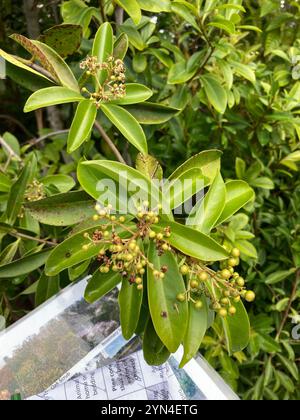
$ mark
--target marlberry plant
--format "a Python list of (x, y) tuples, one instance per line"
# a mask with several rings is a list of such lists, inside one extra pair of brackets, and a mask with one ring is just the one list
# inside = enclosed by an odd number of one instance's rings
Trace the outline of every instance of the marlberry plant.
[[(98, 30), (90, 52), (80, 63), (78, 79), (59, 53), (49, 45), (17, 34), (12, 37), (33, 56), (30, 60), (13, 57), (1, 51), (1, 55), (15, 67), (39, 77), (46, 86), (34, 92), (25, 105), (26, 112), (61, 104), (76, 103), (77, 107), (68, 137), (68, 152), (73, 153), (89, 142), (94, 125), (98, 128), (119, 161), (79, 159), (76, 175), (83, 190), (68, 192), (75, 185), (48, 195), (45, 180), (36, 178), (38, 161), (33, 154), (29, 159), (9, 197), (9, 202), (15, 205), (12, 218), (10, 205), (4, 215), (2, 229), (6, 234), (35, 241), (35, 237), (14, 223), (27, 215), (32, 223), (42, 224), (51, 238), (55, 233), (48, 228), (70, 228), (68, 238), (64, 240), (62, 231), (58, 241), (37, 240), (40, 246), (37, 252), (26, 254), (19, 260), (0, 266), (0, 278), (14, 278), (16, 271), (21, 278), (30, 272), (45, 266), (37, 286), (40, 292), (51, 282), (55, 284), (65, 275), (72, 281), (85, 274), (92, 274), (84, 296), (88, 302), (94, 302), (119, 285), (120, 320), (124, 337), (129, 340), (136, 334), (142, 337), (145, 360), (152, 365), (163, 364), (183, 343), (184, 351), (181, 367), (195, 356), (207, 331), (213, 324), (216, 317), (221, 320), (229, 354), (241, 351), (248, 345), (250, 337), (250, 324), (243, 300), (250, 303), (255, 300), (255, 293), (246, 287), (246, 282), (237, 269), (244, 251), (235, 242), (249, 236), (231, 225), (233, 217), (244, 207), (252, 205), (255, 195), (251, 187), (243, 180), (225, 182), (221, 174), (221, 151), (212, 150), (196, 155), (177, 168), (168, 179), (163, 179), (163, 170), (158, 161), (149, 155), (146, 136), (139, 122), (147, 121), (147, 116), (155, 111), (156, 116), (149, 123), (165, 122), (178, 113), (178, 109), (146, 102), (152, 95), (151, 90), (141, 84), (127, 83), (125, 58), (128, 47), (128, 36), (122, 32), (116, 39), (110, 23), (104, 23)], [(98, 121), (99, 113), (106, 117), (139, 152), (135, 169), (127, 165), (111, 140), (105, 135)], [(136, 106), (144, 106), (138, 112)], [(146, 115), (140, 116), (144, 108)]]

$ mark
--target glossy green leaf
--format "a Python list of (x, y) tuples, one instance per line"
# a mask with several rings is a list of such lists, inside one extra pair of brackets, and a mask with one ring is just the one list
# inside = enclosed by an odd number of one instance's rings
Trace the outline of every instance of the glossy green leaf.
[(236, 315), (222, 320), (227, 343), (228, 350), (230, 354), (242, 351), (248, 346), (250, 338), (250, 324), (247, 312), (242, 302), (233, 305), (236, 307), (237, 311)]
[(68, 139), (68, 153), (72, 153), (78, 149), (84, 142), (88, 140), (90, 136), (96, 119), (97, 113), (97, 109), (94, 103), (87, 99), (79, 103), (76, 112), (75, 116), (73, 120)]
[(134, 105), (127, 106), (126, 108), (130, 113), (140, 124), (147, 125), (155, 125), (162, 124), (167, 122), (178, 114), (179, 110), (174, 108), (152, 103), (147, 102), (142, 104)]
[(245, 206), (248, 203), (254, 199), (255, 195), (253, 190), (246, 182), (242, 181), (230, 181), (226, 183), (226, 204), (222, 214), (217, 222), (217, 226), (223, 223)]
[(220, 19), (220, 20), (212, 22), (211, 22), (207, 25), (210, 26), (223, 30), (229, 34), (232, 35), (235, 33), (235, 25), (230, 21), (224, 19)]
[(38, 281), (35, 297), (35, 303), (36, 307), (42, 304), (55, 295), (60, 291), (60, 277), (58, 276), (52, 277), (48, 277), (43, 273)]
[(175, 222), (167, 222), (161, 221), (158, 226), (153, 226), (153, 230), (159, 232), (163, 228), (170, 227), (172, 235), (169, 239), (169, 241), (172, 246), (185, 254), (203, 261), (207, 261), (208, 262), (225, 260), (229, 256), (226, 250), (214, 240), (208, 236), (198, 231)]
[(21, 35), (15, 34), (10, 37), (21, 45), (28, 51), (31, 53), (35, 60), (39, 61), (45, 70), (46, 70), (63, 86), (75, 91), (79, 91), (79, 87), (74, 75), (68, 66), (62, 58), (51, 48), (47, 45), (39, 41), (35, 40), (31, 40)]
[(165, 279), (157, 279), (150, 268), (148, 270), (148, 297), (151, 316), (155, 330), (160, 339), (170, 352), (173, 353), (177, 350), (184, 338), (188, 321), (188, 309), (187, 302), (180, 303), (176, 300), (179, 293), (185, 293), (185, 285), (181, 274), (180, 274), (177, 262), (173, 254), (168, 252), (159, 258), (155, 245), (151, 243), (149, 249), (149, 260), (154, 266), (156, 270), (160, 270), (164, 266), (169, 267)]
[[(16, 65), (14, 65), (7, 61), (6, 64), (6, 75), (15, 82), (15, 83), (32, 92), (47, 88), (54, 86), (54, 82), (47, 78), (42, 76), (38, 71), (38, 75), (34, 73), (30, 72), (31, 67), (27, 67), (25, 71), (25, 69)], [(1, 57), (1, 50), (0, 55)]]
[(177, 179), (183, 174), (190, 170), (195, 168), (200, 170), (205, 178), (209, 178), (212, 183), (215, 178), (221, 167), (221, 160), (222, 152), (215, 150), (210, 150), (208, 151), (202, 152), (194, 156), (182, 164), (169, 178), (169, 180)]
[(139, 25), (140, 22), (142, 17), (140, 6), (136, 0), (116, 0), (116, 3), (126, 11), (126, 12), (131, 18), (136, 25)]
[[(101, 250), (106, 248), (107, 245), (103, 244), (104, 243), (93, 244), (87, 239), (83, 237), (83, 233), (87, 232), (91, 234), (100, 226), (100, 222), (95, 223), (93, 227), (80, 232), (72, 236), (54, 248), (46, 263), (45, 272), (47, 276), (55, 276), (64, 270), (68, 268), (81, 263), (98, 255)], [(84, 250), (83, 247), (85, 245), (90, 245), (89, 250)]]
[(230, 63), (237, 74), (243, 77), (253, 83), (257, 82), (256, 81), (256, 77), (255, 73), (249, 66), (238, 62), (232, 61), (230, 61)]
[(21, 69), (31, 73), (34, 75), (38, 76), (51, 83), (52, 82), (51, 79), (42, 74), (30, 67), (30, 65), (26, 65), (24, 62), (17, 58), (7, 53), (1, 49), (0, 50), (0, 57), (4, 58), (7, 62)]
[(148, 100), (153, 94), (153, 92), (148, 88), (147, 87), (140, 84), (132, 83), (130, 83), (126, 85), (126, 96), (123, 98), (109, 102), (115, 104), (120, 105), (130, 105), (144, 102)]
[(13, 224), (17, 218), (20, 212), (23, 202), (26, 189), (31, 177), (32, 173), (32, 168), (35, 162), (33, 161), (29, 161), (24, 168), (16, 182), (12, 185), (8, 199), (6, 215), (6, 220), (8, 224)]
[(187, 62), (183, 61), (180, 62), (175, 64), (170, 68), (170, 70), (168, 76), (168, 84), (181, 84), (185, 83), (190, 80), (195, 76), (197, 69), (198, 68), (193, 68), (190, 70), (187, 69)]
[[(236, 239), (235, 245), (238, 249), (239, 248), (243, 256), (246, 256), (250, 258), (256, 259), (258, 258), (258, 254), (256, 249), (252, 243), (247, 240), (241, 239), (237, 240)], [(252, 240), (252, 235), (251, 238)]]
[(220, 173), (218, 173), (208, 192), (202, 202), (193, 209), (189, 218), (187, 221), (187, 224), (192, 226), (203, 233), (209, 234), (211, 230), (219, 219), (225, 207), (226, 199), (226, 191), (225, 184), (222, 177)]
[(293, 268), (290, 270), (283, 270), (277, 271), (273, 273), (268, 276), (265, 282), (266, 284), (271, 285), (277, 284), (285, 280), (295, 273), (297, 269)]
[(0, 174), (0, 192), (9, 192), (12, 185), (12, 181), (5, 175), (1, 173)]
[(138, 291), (136, 284), (131, 284), (127, 278), (123, 280), (121, 290), (119, 294), (120, 320), (121, 321), (122, 333), (126, 340), (130, 340), (134, 334), (136, 330), (139, 321), (141, 308), (143, 299), (143, 291)]
[(74, 281), (77, 280), (86, 273), (88, 268), (89, 268), (91, 261), (92, 260), (87, 260), (75, 266), (69, 268), (68, 271), (70, 281)]
[(0, 279), (4, 279), (13, 278), (31, 273), (45, 264), (46, 261), (52, 250), (47, 250), (45, 251), (39, 252), (25, 257), (8, 264), (0, 267)]
[(179, 15), (185, 22), (189, 24), (198, 32), (200, 32), (199, 26), (198, 25), (194, 16), (191, 12), (188, 7), (181, 3), (176, 1), (173, 1), (171, 5), (171, 11)]
[(113, 273), (111, 272), (107, 274), (102, 274), (98, 269), (89, 281), (85, 291), (85, 298), (87, 302), (91, 303), (95, 302), (107, 294), (121, 283), (122, 279), (119, 273)]
[(223, 87), (218, 79), (212, 75), (209, 74), (201, 76), (201, 81), (208, 99), (211, 104), (219, 113), (224, 114), (226, 110), (227, 106), (227, 92)]
[[(113, 35), (113, 31), (112, 27), (110, 23), (104, 23), (98, 30), (94, 41), (92, 53), (93, 56), (98, 58), (98, 63), (103, 63), (107, 61), (109, 57), (111, 57), (113, 53), (114, 43)], [(108, 75), (107, 70), (100, 70), (98, 76), (100, 84), (104, 83)], [(95, 81), (96, 88), (98, 88), (97, 82)]]
[(136, 119), (127, 111), (121, 107), (116, 105), (108, 104), (102, 104), (101, 109), (109, 120), (114, 124), (127, 140), (141, 152), (141, 153), (146, 154), (148, 153), (148, 147), (146, 137), (142, 128)]
[(137, 0), (139, 5), (142, 10), (144, 10), (155, 13), (168, 12), (172, 11), (171, 10), (171, 1), (169, 0)]
[(151, 318), (149, 318), (146, 327), (145, 332), (143, 338), (143, 352), (145, 361), (151, 366), (160, 366), (166, 362), (170, 358), (170, 353), (158, 336), (154, 328), (153, 323)]
[(62, 104), (77, 102), (84, 100), (83, 96), (79, 93), (64, 87), (51, 87), (44, 89), (40, 90), (32, 94), (27, 101), (24, 108), (24, 112), (27, 113), (38, 109), (52, 106)]
[(76, 184), (76, 183), (72, 177), (68, 175), (58, 174), (57, 175), (53, 175), (45, 176), (47, 177), (41, 179), (41, 182), (44, 186), (49, 187), (53, 186), (54, 187), (61, 193), (66, 193), (70, 191)]
[(41, 223), (54, 226), (69, 226), (74, 225), (92, 217), (95, 213), (95, 202), (88, 195), (83, 192), (72, 192), (70, 193), (59, 194), (39, 201), (25, 204), (27, 208), (32, 216)]
[(19, 239), (17, 240), (16, 240), (3, 249), (0, 255), (0, 266), (2, 266), (11, 263), (15, 256), (18, 250), (20, 243), (21, 240)]
[(137, 157), (136, 164), (136, 169), (140, 172), (148, 177), (152, 180), (152, 179), (161, 181), (163, 178), (163, 170), (159, 162), (153, 156), (147, 155), (146, 156), (140, 153)]
[(207, 299), (204, 295), (201, 299), (204, 308), (200, 309), (196, 309), (194, 303), (189, 302), (189, 318), (188, 325), (185, 337), (183, 342), (184, 350), (184, 355), (179, 368), (182, 368), (196, 355), (199, 350), (201, 344), (208, 328), (208, 308)]
[(114, 47), (113, 56), (118, 59), (124, 60), (125, 57), (127, 53), (129, 46), (129, 40), (127, 34), (123, 33), (115, 40)]

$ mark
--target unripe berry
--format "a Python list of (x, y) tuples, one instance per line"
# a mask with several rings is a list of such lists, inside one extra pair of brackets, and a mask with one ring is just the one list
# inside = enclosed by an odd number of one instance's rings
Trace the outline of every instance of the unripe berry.
[(239, 287), (244, 287), (245, 285), (245, 280), (241, 277), (240, 276), (237, 280), (237, 283)]
[(236, 267), (238, 264), (238, 260), (235, 258), (230, 258), (228, 261), (229, 268), (230, 267)]
[(135, 281), (137, 285), (139, 285), (143, 283), (143, 282), (142, 278), (138, 277), (137, 277)]
[(165, 274), (164, 273), (160, 273), (160, 278), (163, 279), (165, 278)]
[(223, 298), (221, 301), (222, 304), (224, 305), (228, 305), (230, 303), (228, 298)]
[(186, 298), (185, 294), (182, 293), (177, 295), (177, 300), (182, 303), (185, 302)]
[(154, 231), (150, 231), (149, 236), (151, 239), (157, 238), (156, 237), (156, 233)]
[(104, 238), (108, 238), (110, 235), (111, 234), (107, 231), (105, 231), (103, 235), (104, 235)]
[(232, 296), (231, 295), (230, 291), (225, 291), (224, 294), (224, 296), (228, 298), (228, 297)]
[(160, 272), (156, 270), (154, 270), (153, 273), (155, 277), (160, 277)]
[(124, 223), (126, 219), (124, 218), (126, 217), (122, 216), (119, 218), (119, 222), (122, 223)]
[(235, 315), (237, 311), (235, 307), (233, 306), (229, 308), (229, 311), (230, 315)]
[(157, 238), (160, 242), (162, 240), (164, 236), (162, 236), (164, 235), (160, 233), (158, 235), (157, 233)]
[(221, 275), (223, 278), (227, 280), (231, 278), (231, 273), (228, 269), (224, 269), (223, 271), (222, 269)]
[(94, 215), (93, 218), (94, 221), (98, 221), (99, 219), (99, 215)]
[(137, 286), (137, 290), (140, 291), (144, 290), (143, 289), (143, 285), (141, 284)]
[(87, 232), (86, 231), (83, 235), (84, 238), (87, 239), (89, 238), (89, 233)]
[(223, 308), (219, 310), (219, 314), (222, 318), (226, 318), (228, 314), (227, 310), (224, 308)]
[(82, 248), (83, 251), (88, 251), (89, 249), (89, 245), (83, 245)]
[(165, 244), (162, 245), (163, 252), (164, 251), (168, 251), (169, 249), (169, 245), (165, 243)]
[(203, 307), (203, 302), (202, 301), (199, 301), (195, 302), (195, 307), (197, 310), (201, 310)]
[(195, 280), (192, 280), (190, 283), (191, 288), (193, 289), (197, 289), (199, 287), (199, 283)]
[(247, 291), (247, 293), (245, 295), (245, 300), (250, 303), (254, 301), (256, 297), (255, 293), (252, 291)]
[(240, 250), (238, 248), (234, 248), (231, 253), (234, 258), (239, 258), (241, 254)]
[(209, 278), (209, 277), (207, 273), (203, 271), (203, 272), (200, 273), (199, 276), (200, 281), (204, 282), (208, 280)]
[(145, 269), (140, 269), (139, 272), (139, 274), (144, 275), (145, 273)]
[(186, 275), (188, 274), (190, 270), (189, 271), (189, 267), (186, 265), (184, 265), (180, 268), (181, 274)]
[(241, 297), (239, 296), (238, 296), (234, 298), (234, 302), (237, 303), (239, 303), (241, 301)]

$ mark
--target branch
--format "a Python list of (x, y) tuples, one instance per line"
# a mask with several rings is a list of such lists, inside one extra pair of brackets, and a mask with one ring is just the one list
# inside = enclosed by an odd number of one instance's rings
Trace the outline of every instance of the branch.
[(289, 301), (288, 306), (286, 310), (282, 321), (276, 337), (276, 341), (278, 341), (281, 335), (287, 321), (290, 311), (292, 307), (293, 302), (295, 299), (297, 292), (298, 286), (300, 282), (300, 270), (298, 270), (296, 276), (296, 278), (293, 285), (291, 295)]
[(125, 164), (126, 166), (126, 163), (124, 159), (119, 151), (105, 131), (98, 121), (96, 121), (95, 124), (96, 129), (97, 129), (102, 137), (114, 154), (119, 162)]
[(68, 130), (58, 130), (60, 131), (56, 131), (46, 134), (48, 135), (41, 136), (41, 137), (29, 140), (29, 142), (27, 142), (31, 145), (28, 147), (32, 147), (49, 138), (54, 137), (60, 135), (66, 134), (70, 131)]
[(14, 157), (16, 160), (20, 162), (21, 160), (21, 159), (13, 150), (5, 141), (0, 135), (0, 142), (1, 146), (7, 150), (9, 154), (10, 157)]

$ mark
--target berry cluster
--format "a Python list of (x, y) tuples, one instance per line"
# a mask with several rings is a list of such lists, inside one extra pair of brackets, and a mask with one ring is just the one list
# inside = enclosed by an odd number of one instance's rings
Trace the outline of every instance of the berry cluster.
[[(160, 205), (155, 211), (149, 210), (149, 202), (144, 202), (142, 207), (137, 208), (137, 218), (136, 229), (128, 227), (124, 216), (117, 217), (111, 213), (112, 207), (103, 208), (100, 206), (96, 206), (97, 214), (93, 216), (94, 221), (102, 220), (102, 224), (92, 235), (85, 233), (84, 238), (90, 240), (90, 244), (84, 245), (83, 250), (87, 251), (89, 247), (99, 243), (103, 244), (103, 248), (98, 255), (99, 269), (101, 273), (108, 274), (110, 271), (120, 273), (122, 277), (128, 279), (130, 284), (135, 284), (138, 290), (143, 290), (143, 277), (146, 272), (146, 268), (150, 268), (157, 279), (164, 279), (169, 267), (163, 267), (158, 270), (154, 266), (148, 259), (144, 252), (143, 242), (146, 238), (155, 241), (159, 256), (165, 252), (171, 250), (171, 248), (167, 240), (171, 237), (171, 232), (169, 228), (165, 228), (162, 232), (156, 233), (150, 228), (159, 223), (159, 215)], [(119, 232), (126, 232), (126, 239)]]
[(34, 181), (30, 184), (28, 186), (25, 193), (25, 199), (30, 202), (32, 202), (40, 200), (46, 197), (45, 189), (43, 184), (36, 180), (32, 180)]
[(236, 269), (240, 262), (240, 249), (234, 248), (231, 253), (231, 257), (226, 262), (221, 264), (221, 269), (216, 272), (208, 267), (190, 259), (183, 260), (180, 270), (183, 275), (187, 277), (188, 281), (188, 286), (185, 294), (179, 294), (177, 297), (178, 302), (191, 301), (195, 304), (195, 309), (203, 309), (202, 295), (208, 297), (211, 301), (211, 308), (218, 313), (221, 317), (225, 318), (229, 315), (234, 316), (237, 310), (234, 304), (239, 303), (243, 297), (248, 303), (255, 301), (255, 292), (246, 290), (245, 285), (245, 281), (239, 274)]
[[(87, 93), (98, 108), (100, 108), (102, 102), (108, 102), (115, 99), (120, 99), (126, 96), (126, 78), (125, 74), (126, 70), (124, 63), (121, 59), (116, 59), (110, 56), (106, 63), (97, 63), (97, 57), (88, 57), (80, 64), (81, 68), (87, 70), (86, 75), (94, 77), (98, 84), (98, 88), (96, 92), (90, 92), (85, 86), (82, 90), (83, 93)], [(107, 76), (103, 84), (100, 84), (98, 77), (98, 72), (105, 69)]]

